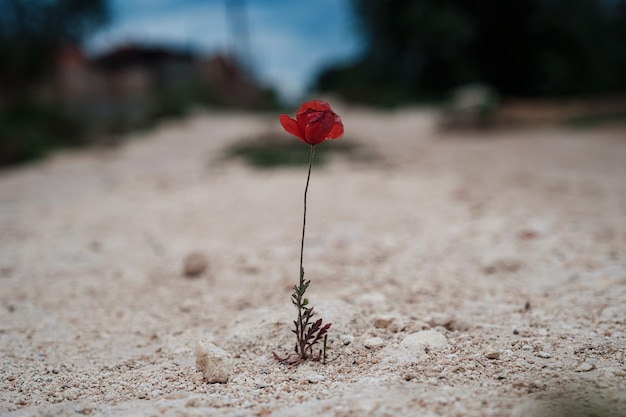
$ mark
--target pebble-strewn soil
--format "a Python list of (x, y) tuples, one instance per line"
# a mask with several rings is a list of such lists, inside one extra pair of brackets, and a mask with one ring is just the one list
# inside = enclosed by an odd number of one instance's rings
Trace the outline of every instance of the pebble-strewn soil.
[[(279, 365), (271, 353), (289, 353), (293, 347), (291, 289), (297, 280), (305, 167), (259, 171), (223, 157), (225, 147), (244, 138), (275, 132), (286, 140), (298, 140), (281, 132), (276, 115), (198, 115), (134, 139), (117, 149), (62, 153), (35, 165), (0, 171), (0, 416), (132, 415), (141, 416), (506, 416), (626, 416), (626, 127), (582, 129), (549, 128), (480, 132), (438, 132), (432, 114), (410, 110), (385, 114), (338, 108), (347, 130), (345, 139), (367, 151), (368, 158), (335, 157), (326, 167), (314, 167), (309, 192), (305, 269), (312, 282), (308, 295), (320, 317), (331, 323), (327, 364), (308, 362), (298, 366)], [(214, 343), (233, 357), (233, 370), (227, 384), (207, 384), (196, 367), (195, 349), (200, 339)], [(183, 261), (193, 251), (202, 271), (202, 257), (209, 265), (196, 277), (185, 277)], [(322, 153), (335, 144), (328, 141), (317, 148)]]

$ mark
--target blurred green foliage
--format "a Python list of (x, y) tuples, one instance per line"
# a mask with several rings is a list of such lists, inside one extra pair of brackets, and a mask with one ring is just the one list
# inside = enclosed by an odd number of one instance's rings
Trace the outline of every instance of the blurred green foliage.
[(75, 146), (84, 144), (86, 140), (86, 131), (87, 127), (84, 121), (56, 106), (46, 105), (31, 101), (21, 101), (4, 108), (0, 112), (0, 166), (18, 163), (41, 157), (54, 148), (62, 146)]
[[(279, 141), (262, 141), (253, 143), (252, 142), (236, 145), (229, 149), (229, 156), (242, 158), (249, 165), (259, 168), (272, 168), (280, 166), (303, 166), (308, 164), (309, 151), (309, 147), (299, 142), (287, 141), (277, 142)], [(318, 153), (315, 161), (317, 165), (323, 165), (327, 159), (323, 153)]]
[(352, 101), (389, 105), (418, 100), (431, 100), (439, 98), (455, 87), (475, 83), (491, 86), (504, 96), (527, 97), (564, 97), (578, 95), (591, 95), (626, 90), (626, 0), (512, 0), (496, 2), (488, 0), (352, 0), (358, 29), (364, 42), (364, 52), (356, 62), (328, 68), (321, 72), (314, 87), (320, 91), (332, 91)]
[(626, 124), (626, 111), (622, 111), (620, 112), (610, 113), (598, 115), (594, 115), (575, 117), (569, 119), (565, 121), (565, 124), (570, 127), (577, 128), (585, 128), (609, 124), (622, 125)]
[[(268, 168), (298, 166), (308, 166), (310, 147), (294, 137), (280, 137), (272, 135), (266, 135), (245, 140), (230, 147), (225, 155), (229, 158), (240, 158), (249, 165), (258, 168)], [(365, 153), (351, 142), (344, 139), (326, 145), (316, 147), (315, 165), (323, 165), (327, 163), (329, 155), (342, 155), (352, 159), (360, 160), (368, 158), (373, 159), (372, 155)]]

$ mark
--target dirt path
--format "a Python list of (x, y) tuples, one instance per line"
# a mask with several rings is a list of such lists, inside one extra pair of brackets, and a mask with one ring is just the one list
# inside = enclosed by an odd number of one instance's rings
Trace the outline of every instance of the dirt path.
[[(278, 364), (271, 353), (292, 350), (291, 322), (296, 314), (288, 299), (297, 276), (304, 168), (259, 171), (220, 158), (224, 147), (240, 139), (279, 130), (276, 116), (200, 115), (133, 140), (117, 150), (60, 154), (39, 164), (0, 173), (0, 414), (12, 416), (44, 415), (231, 416), (401, 416), (570, 415), (573, 408), (600, 416), (626, 414), (626, 130), (617, 128), (578, 130), (542, 129), (481, 134), (437, 133), (432, 115), (415, 111), (382, 114), (341, 109), (349, 140), (377, 155), (376, 160), (350, 161), (338, 158), (312, 172), (304, 269), (312, 282), (308, 296), (322, 318), (333, 323), (329, 339), (330, 364), (306, 363), (295, 368)], [(194, 350), (199, 339), (210, 340), (234, 356), (234, 370), (227, 384), (207, 384), (196, 369)], [(207, 272), (195, 280), (181, 276), (183, 258), (192, 250), (205, 253), (210, 264)], [(416, 337), (436, 337), (428, 343), (410, 343)]]

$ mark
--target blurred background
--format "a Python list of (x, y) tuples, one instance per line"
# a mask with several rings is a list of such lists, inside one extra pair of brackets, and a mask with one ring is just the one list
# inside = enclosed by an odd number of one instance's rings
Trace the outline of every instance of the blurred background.
[(334, 97), (348, 103), (386, 108), (418, 104), (440, 107), (444, 115), (442, 126), (452, 128), (485, 128), (499, 124), (592, 123), (626, 119), (626, 0), (512, 0), (505, 2), (476, 0), (320, 0), (313, 2), (275, 0), (0, 0), (0, 166), (37, 159), (53, 148), (115, 142), (131, 131), (149, 128), (163, 118), (180, 117), (197, 108), (267, 111), (292, 106), (314, 94)]

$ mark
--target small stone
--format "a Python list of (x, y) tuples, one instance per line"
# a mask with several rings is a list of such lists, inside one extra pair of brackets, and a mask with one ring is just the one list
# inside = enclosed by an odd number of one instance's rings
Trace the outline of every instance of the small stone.
[(324, 376), (313, 372), (311, 372), (306, 375), (306, 380), (311, 384), (315, 384), (320, 382), (324, 380), (325, 378)]
[(498, 352), (489, 352), (485, 354), (486, 359), (497, 360), (500, 358), (500, 353)]
[(459, 331), (461, 332), (469, 330), (472, 327), (470, 323), (464, 319), (457, 317), (452, 314), (446, 313), (436, 313), (426, 319), (428, 323), (431, 327), (436, 327), (440, 326), (450, 331)]
[(200, 275), (207, 269), (208, 263), (206, 256), (204, 254), (197, 252), (191, 252), (185, 257), (183, 265), (183, 272), (184, 276), (189, 278), (196, 277)]
[(521, 240), (529, 240), (537, 238), (539, 234), (536, 230), (530, 229), (523, 229), (518, 232), (518, 238)]
[(390, 315), (382, 315), (375, 318), (373, 324), (375, 328), (387, 328), (391, 325), (394, 320), (394, 317)]
[(446, 313), (436, 313), (431, 316), (426, 318), (426, 320), (431, 327), (435, 327), (440, 326), (448, 329), (455, 318), (452, 314)]
[(354, 341), (354, 336), (352, 335), (346, 334), (340, 336), (340, 341), (346, 346), (350, 344)]
[(369, 338), (364, 341), (364, 346), (367, 348), (372, 349), (381, 347), (384, 345), (384, 341), (379, 337), (371, 337), (373, 338)]
[(407, 336), (400, 344), (405, 347), (424, 349), (428, 348), (433, 349), (441, 348), (447, 346), (448, 342), (446, 338), (443, 334), (438, 332), (434, 330), (425, 330), (419, 332), (413, 333)]
[(526, 387), (526, 383), (523, 381), (516, 381), (511, 384), (513, 388), (522, 388)]
[(536, 354), (537, 358), (538, 357), (546, 359), (551, 358), (551, 355), (548, 353), (544, 351), (541, 351)]
[(573, 370), (576, 372), (588, 372), (596, 368), (595, 364), (587, 362), (582, 362)]
[(521, 260), (514, 258), (500, 258), (485, 266), (484, 265), (483, 272), (486, 274), (500, 274), (513, 273), (518, 271), (523, 267), (523, 263)]
[(196, 365), (198, 370), (202, 372), (205, 380), (209, 383), (226, 383), (232, 373), (233, 367), (233, 361), (231, 355), (213, 344), (203, 340), (200, 340), (196, 348)]

